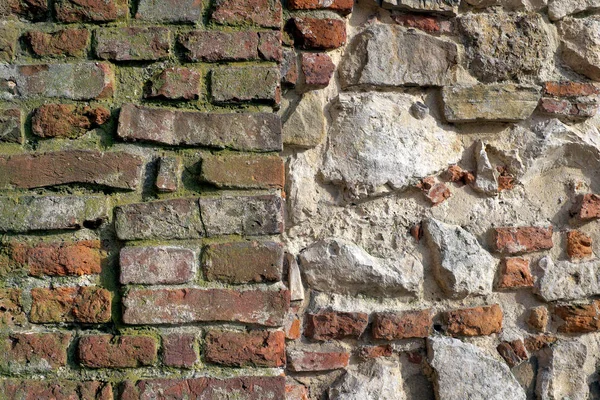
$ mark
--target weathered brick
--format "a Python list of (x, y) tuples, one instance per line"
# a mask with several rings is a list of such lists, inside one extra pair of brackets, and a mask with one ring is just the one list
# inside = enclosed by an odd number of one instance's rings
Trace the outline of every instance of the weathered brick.
[(281, 280), (282, 275), (284, 251), (282, 243), (271, 242), (246, 241), (242, 242), (222, 243), (210, 244), (203, 250), (202, 263), (206, 279), (210, 281), (221, 281), (232, 284), (247, 283), (274, 282)]
[(167, 23), (171, 22), (194, 23), (200, 19), (202, 10), (202, 0), (162, 0), (158, 2), (154, 0), (139, 0), (138, 7), (134, 18), (146, 21)]
[(22, 144), (24, 140), (23, 135), (22, 113), (20, 109), (6, 109), (4, 110), (0, 110), (0, 142), (13, 143)]
[(527, 287), (532, 287), (534, 283), (530, 268), (530, 260), (516, 257), (504, 258), (501, 263), (501, 271), (497, 286), (498, 289), (511, 289)]
[(278, 195), (262, 195), (260, 196), (224, 196), (216, 198), (200, 198), (199, 202), (203, 224), (207, 237), (234, 234), (241, 235), (273, 235), (282, 233), (284, 229), (284, 218), (283, 214), (284, 200)]
[(265, 113), (245, 113), (217, 114), (166, 110), (126, 104), (122, 107), (119, 121), (118, 136), (124, 139), (146, 141), (170, 145), (198, 145), (219, 148), (229, 148), (245, 151), (282, 151), (281, 122), (278, 115)]
[(78, 358), (82, 365), (92, 368), (129, 368), (152, 365), (156, 362), (157, 354), (157, 346), (156, 339), (148, 336), (141, 336), (126, 335), (122, 336), (102, 335), (91, 335), (82, 337), (79, 341), (78, 348)]
[(285, 334), (281, 331), (272, 332), (266, 331), (236, 332), (218, 331), (213, 330), (208, 332), (205, 339), (205, 357), (208, 362), (237, 367), (282, 367), (285, 363)]
[(554, 343), (558, 340), (556, 337), (547, 335), (537, 335), (531, 336), (526, 337), (524, 341), (526, 350), (531, 353), (536, 352), (544, 348), (549, 346), (550, 344)]
[(285, 170), (283, 160), (279, 155), (264, 155), (233, 153), (218, 153), (216, 154), (206, 154), (202, 157), (201, 180), (215, 185), (220, 188), (283, 188), (285, 177)]
[(280, 0), (247, 0), (242, 2), (235, 0), (216, 0), (214, 12), (212, 14), (212, 20), (220, 24), (233, 25), (237, 25), (256, 24), (264, 27), (279, 28), (282, 23), (282, 9)]
[(17, 45), (17, 41), (19, 34), (19, 30), (17, 26), (8, 21), (0, 21), (0, 62), (8, 63), (12, 61), (18, 48)]
[(419, 182), (416, 187), (420, 189), (431, 204), (432, 206), (436, 206), (442, 203), (446, 200), (451, 197), (452, 194), (449, 188), (442, 182), (437, 182), (434, 177), (426, 177)]
[(324, 341), (334, 339), (354, 338), (358, 339), (366, 329), (368, 322), (368, 314), (364, 313), (350, 312), (322, 311), (315, 314), (307, 313), (305, 316), (305, 328), (304, 335), (309, 338), (316, 340)]
[(332, 348), (333, 349), (310, 350), (299, 350), (301, 349), (288, 350), (287, 355), (287, 366), (289, 370), (297, 372), (324, 371), (345, 368), (349, 364), (350, 353), (342, 349)]
[(161, 157), (159, 160), (158, 170), (155, 183), (155, 187), (158, 192), (165, 193), (169, 193), (176, 192), (179, 186), (179, 179), (181, 167), (180, 159), (176, 157)]
[(338, 48), (342, 46), (346, 43), (346, 25), (345, 21), (336, 19), (304, 18), (295, 17), (290, 20), (290, 30), (295, 39), (295, 44), (304, 49), (310, 49), (325, 50)]
[(107, 206), (105, 197), (95, 196), (37, 196), (24, 195), (20, 196), (0, 196), (0, 232), (25, 232), (43, 230), (79, 229), (83, 226), (96, 227), (107, 218)]
[(171, 367), (192, 368), (198, 360), (198, 355), (194, 347), (196, 339), (193, 334), (185, 334), (173, 333), (173, 334), (162, 335), (162, 359), (164, 364)]
[(536, 330), (541, 332), (545, 332), (548, 324), (548, 309), (544, 306), (539, 306), (531, 309), (527, 321), (530, 327)]
[(92, 323), (102, 323), (109, 322), (111, 318), (111, 293), (105, 289), (97, 287), (60, 287), (55, 289), (37, 288), (31, 289), (32, 301), (32, 307), (30, 317), (31, 322), (36, 323), (50, 323), (69, 322)]
[(143, 97), (150, 98), (161, 98), (175, 100), (191, 100), (198, 99), (200, 95), (200, 86), (201, 76), (199, 72), (188, 68), (180, 67), (172, 67), (164, 70), (150, 81), (149, 91)]
[(156, 399), (156, 393), (162, 393), (165, 399), (197, 399), (207, 400), (230, 399), (258, 400), (267, 399), (285, 399), (285, 377), (242, 377), (226, 379), (204, 378), (180, 379), (160, 379), (142, 380), (135, 383), (127, 382), (120, 400), (147, 400)]
[[(41, 21), (46, 20), (49, 16), (48, 2), (45, 0), (8, 0), (7, 5), (8, 11), (21, 17), (34, 21)], [(2, 10), (0, 7), (0, 17), (2, 14)]]
[(144, 203), (124, 205), (115, 208), (115, 224), (117, 236), (123, 240), (164, 239), (182, 239), (199, 238), (204, 236), (204, 232), (197, 198), (191, 199), (174, 199)]
[(77, 100), (86, 100), (106, 98), (112, 97), (114, 88), (114, 72), (111, 66), (105, 63), (83, 62), (84, 63), (62, 64), (18, 65), (0, 65), (0, 98), (6, 99), (39, 97), (62, 98)]
[(511, 342), (502, 342), (497, 346), (497, 350), (504, 359), (510, 368), (514, 367), (529, 358), (523, 341), (519, 339)]
[(32, 119), (32, 130), (35, 135), (46, 138), (52, 138), (56, 137), (67, 138), (77, 138), (83, 135), (93, 127), (102, 125), (108, 121), (110, 117), (110, 111), (103, 107), (80, 106), (69, 104), (46, 104), (35, 110)]
[(374, 339), (393, 340), (411, 338), (423, 338), (429, 336), (433, 326), (432, 313), (430, 309), (425, 310), (407, 311), (396, 313), (375, 313), (372, 326), (372, 335)]
[(268, 61), (275, 61), (279, 62), (283, 59), (282, 36), (281, 31), (268, 31), (264, 32), (258, 32), (259, 38), (258, 53), (261, 58)]
[(476, 307), (450, 311), (443, 313), (442, 317), (446, 326), (446, 332), (453, 336), (475, 336), (488, 335), (500, 332), (502, 328), (503, 314), (502, 310), (498, 304), (490, 306)]
[(0, 188), (23, 188), (27, 189), (61, 185), (73, 183), (93, 184), (111, 188), (132, 190), (138, 187), (140, 183), (143, 163), (140, 157), (125, 152), (109, 152), (105, 153), (83, 150), (67, 150), (40, 154), (25, 154), (0, 157)]
[(574, 216), (583, 221), (588, 221), (594, 219), (600, 218), (600, 195), (594, 194), (588, 193), (590, 194), (584, 194), (578, 195), (572, 208), (570, 212), (571, 215)]
[(290, 85), (296, 85), (298, 78), (298, 63), (297, 56), (295, 51), (290, 49), (285, 49), (283, 55), (283, 59), (280, 66), (281, 71), (282, 83)]
[(600, 87), (593, 83), (572, 82), (569, 81), (565, 82), (546, 82), (544, 85), (544, 92), (546, 95), (558, 97), (571, 97), (588, 96), (600, 94)]
[(301, 62), (301, 68), (304, 75), (306, 85), (311, 88), (320, 89), (328, 86), (335, 70), (335, 66), (329, 56), (324, 53), (302, 53)]
[(126, 27), (124, 28), (109, 28), (96, 30), (95, 35), (96, 46), (95, 47), (95, 53), (98, 58), (106, 60), (121, 61), (131, 61), (160, 60), (169, 57), (171, 50), (170, 46), (171, 38), (170, 32), (167, 28), (159, 27)]
[(52, 380), (48, 379), (42, 380), (12, 380), (4, 379), (0, 381), (0, 391), (6, 399), (42, 400), (113, 400), (113, 392), (111, 384), (95, 381), (80, 381)]
[(389, 357), (393, 355), (393, 350), (392, 345), (388, 344), (386, 345), (366, 346), (362, 346), (358, 352), (358, 356), (363, 359), (371, 359), (383, 357)]
[(354, 0), (288, 0), (287, 5), (288, 9), (293, 10), (311, 10), (326, 9), (339, 12), (345, 15), (351, 13), (354, 2)]
[(25, 333), (23, 334), (15, 333), (0, 339), (0, 349), (3, 355), (0, 359), (0, 370), (5, 373), (34, 372), (50, 371), (66, 365), (67, 361), (67, 350), (72, 336), (68, 333)]
[(552, 235), (553, 231), (552, 226), (547, 228), (537, 227), (511, 227), (495, 228), (494, 232), (495, 240), (495, 247), (499, 253), (515, 254), (533, 252), (550, 249), (553, 247)]
[(564, 322), (558, 327), (558, 331), (562, 333), (583, 333), (600, 331), (600, 301), (595, 301), (589, 304), (569, 305), (557, 305), (554, 309), (554, 315), (561, 318)]
[(288, 314), (286, 317), (284, 324), (284, 328), (286, 336), (286, 339), (293, 340), (298, 340), (301, 336), (301, 320), (297, 316)]
[(89, 40), (89, 33), (87, 29), (63, 29), (51, 33), (47, 33), (40, 31), (31, 31), (26, 34), (25, 37), (34, 54), (38, 56), (49, 56), (53, 57), (62, 56), (67, 56), (80, 57), (85, 55)]
[(56, 18), (61, 22), (69, 23), (82, 22), (107, 22), (116, 20), (120, 14), (117, 5), (116, 0), (104, 0), (100, 1), (94, 0), (56, 0), (55, 3)]
[(593, 255), (592, 242), (592, 238), (582, 232), (575, 230), (567, 232), (567, 252), (568, 256), (572, 259), (580, 259), (587, 258)]
[(120, 283), (125, 284), (179, 284), (188, 282), (194, 278), (196, 273), (196, 255), (192, 250), (183, 248), (166, 246), (159, 246), (155, 247), (126, 247), (120, 250)]
[(398, 24), (410, 28), (414, 28), (432, 34), (450, 34), (453, 30), (453, 25), (450, 21), (434, 15), (418, 14), (406, 14), (396, 14), (391, 16), (392, 20)]
[(192, 31), (179, 36), (177, 41), (183, 48), (185, 58), (189, 61), (202, 61), (209, 62), (254, 60), (259, 59), (258, 49), (259, 45), (259, 40), (258, 33), (249, 31), (233, 32), (205, 31)]
[(123, 303), (124, 308), (123, 321), (127, 324), (172, 324), (211, 321), (227, 321), (258, 324), (268, 326), (281, 326), (286, 312), (289, 307), (289, 291), (264, 291), (258, 290), (238, 291), (227, 289), (207, 289), (191, 288), (179, 289), (132, 289), (124, 296)]
[(0, 328), (16, 326), (22, 325), (26, 322), (27, 318), (22, 307), (21, 299), (22, 291), (19, 289), (0, 289)]
[(549, 98), (542, 98), (540, 102), (539, 109), (543, 112), (554, 116), (567, 118), (570, 119), (581, 119), (590, 118), (596, 115), (598, 110), (598, 101), (594, 98), (560, 99)]
[(285, 389), (285, 400), (309, 400), (309, 394), (308, 389), (306, 386), (299, 384), (286, 384)]
[(245, 67), (225, 67), (213, 69), (211, 75), (211, 91), (212, 99), (217, 102), (267, 101), (277, 103), (280, 101), (280, 73), (279, 68), (268, 66), (247, 66)]

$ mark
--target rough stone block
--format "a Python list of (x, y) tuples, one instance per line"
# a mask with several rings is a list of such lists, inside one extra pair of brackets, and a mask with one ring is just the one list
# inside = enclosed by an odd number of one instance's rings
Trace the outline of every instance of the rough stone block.
[(10, 109), (0, 110), (0, 142), (23, 144), (24, 139), (23, 136), (23, 132), (22, 113), (20, 109), (12, 108)]

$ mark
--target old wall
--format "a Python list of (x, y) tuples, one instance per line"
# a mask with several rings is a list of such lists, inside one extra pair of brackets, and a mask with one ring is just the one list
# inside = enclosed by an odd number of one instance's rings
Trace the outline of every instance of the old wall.
[(600, 264), (595, 255), (600, 237), (600, 145), (597, 113), (600, 75), (599, 0), (389, 0), (162, 0), (0, 0), (0, 399), (348, 399), (452, 400), (465, 399), (599, 399)]

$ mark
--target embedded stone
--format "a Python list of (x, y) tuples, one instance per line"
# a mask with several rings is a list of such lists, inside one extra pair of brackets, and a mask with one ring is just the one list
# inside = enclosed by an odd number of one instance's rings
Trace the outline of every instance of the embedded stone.
[(262, 155), (234, 153), (203, 154), (200, 179), (213, 184), (220, 188), (235, 188), (256, 189), (283, 188), (285, 177), (285, 169), (283, 159), (277, 155)]
[(165, 193), (169, 193), (176, 192), (179, 186), (179, 179), (181, 167), (180, 159), (176, 157), (161, 157), (159, 160), (159, 164), (155, 184), (155, 188), (158, 192)]
[(23, 144), (24, 139), (23, 136), (23, 131), (22, 114), (20, 109), (10, 108), (11, 109), (0, 110), (0, 142)]
[(545, 332), (548, 324), (548, 309), (544, 306), (539, 306), (531, 309), (527, 321), (530, 327), (540, 332)]
[(315, 90), (304, 93), (294, 109), (293, 113), (284, 121), (282, 131), (284, 144), (305, 148), (317, 147), (326, 137), (326, 119), (313, 117), (324, 112), (326, 101), (322, 91)]
[(383, 0), (381, 3), (382, 7), (386, 9), (407, 11), (430, 12), (437, 12), (445, 14), (455, 15), (457, 13), (460, 0)]
[(540, 400), (567, 399), (587, 399), (589, 394), (589, 388), (586, 377), (586, 374), (582, 373), (588, 354), (588, 350), (586, 345), (582, 343), (573, 341), (559, 341), (552, 346), (544, 348), (538, 354), (538, 359), (539, 367), (536, 384), (536, 394)]
[(585, 18), (566, 18), (558, 24), (558, 31), (560, 35), (561, 43), (561, 60), (576, 72), (586, 76), (591, 79), (596, 81), (600, 81), (600, 37), (596, 34), (600, 28), (600, 16), (593, 16)]
[(582, 333), (595, 332), (600, 330), (600, 301), (593, 301), (592, 303), (586, 304), (564, 305), (558, 305), (554, 307), (554, 315), (564, 321), (558, 328), (558, 331), (562, 333)]
[(578, 13), (599, 11), (600, 7), (600, 0), (549, 0), (548, 8), (548, 12), (550, 20), (554, 21), (562, 19), (567, 16)]
[(567, 252), (568, 256), (572, 259), (582, 259), (591, 257), (593, 255), (592, 242), (592, 238), (582, 232), (575, 230), (567, 232)]
[(405, 381), (401, 373), (399, 361), (379, 359), (375, 359), (348, 368), (345, 375), (332, 386), (328, 390), (329, 400), (371, 399), (390, 400), (406, 400), (409, 398), (403, 387), (403, 381)]
[(345, 15), (351, 12), (354, 4), (354, 0), (289, 0), (287, 3), (287, 8), (291, 10), (312, 10), (325, 9), (334, 11), (339, 12)]
[[(10, 63), (14, 59), (15, 53), (18, 49), (17, 44), (18, 37), (19, 35), (19, 31), (16, 26), (7, 21), (0, 21), (0, 62)], [(0, 9), (0, 17), (1, 15), (1, 7)]]
[(590, 296), (600, 294), (600, 286), (597, 277), (600, 272), (600, 261), (581, 262), (559, 261), (553, 261), (548, 255), (539, 261), (538, 265), (543, 272), (537, 281), (535, 290), (545, 301), (571, 300), (583, 299)]
[(344, 368), (348, 366), (350, 354), (342, 348), (331, 346), (325, 346), (323, 347), (315, 347), (297, 348), (288, 349), (287, 354), (287, 368), (292, 371), (297, 372), (304, 372), (325, 371)]

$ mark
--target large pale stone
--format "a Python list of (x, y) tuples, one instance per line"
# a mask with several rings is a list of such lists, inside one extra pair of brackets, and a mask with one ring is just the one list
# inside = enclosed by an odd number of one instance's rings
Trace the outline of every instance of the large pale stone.
[(457, 12), (460, 0), (383, 0), (381, 4), (383, 8), (390, 9), (397, 9), (402, 10), (417, 11), (421, 12), (426, 11), (437, 12), (455, 15)]
[(340, 81), (343, 89), (355, 86), (372, 86), (385, 87), (408, 86), (442, 86), (454, 83), (457, 63), (457, 47), (455, 43), (443, 40), (415, 31), (405, 31), (402, 27), (388, 24), (377, 24), (369, 27), (359, 34), (355, 36), (339, 68)]
[(475, 236), (458, 226), (446, 224), (431, 218), (425, 222), (424, 227), (428, 243), (433, 252), (434, 266), (434, 273), (437, 281), (448, 296), (455, 298), (461, 298), (471, 295), (486, 295), (491, 293), (497, 264), (496, 260), (485, 250), (479, 244)]
[(430, 364), (434, 371), (437, 400), (525, 400), (526, 396), (523, 389), (511, 373), (507, 365), (488, 356), (476, 346), (454, 339), (442, 337), (430, 337), (428, 341), (428, 356)]
[(443, 91), (444, 111), (446, 118), (449, 122), (469, 122), (482, 121), (515, 122), (526, 119), (531, 115), (537, 106), (541, 96), (540, 88), (533, 86), (506, 84), (494, 84), (492, 85), (458, 86), (445, 87)]
[(543, 272), (536, 285), (536, 291), (545, 301), (570, 300), (585, 299), (587, 297), (600, 294), (600, 284), (599, 280), (600, 272), (600, 261), (595, 261), (576, 263), (568, 261), (560, 261), (554, 262), (550, 257), (546, 256), (540, 260), (538, 265)]
[(325, 103), (324, 92), (320, 90), (306, 92), (296, 105), (289, 106), (293, 109), (283, 124), (283, 140), (284, 144), (306, 148), (314, 147), (320, 144), (325, 138), (325, 118), (321, 117), (324, 113)]
[(587, 383), (587, 376), (583, 373), (583, 369), (588, 353), (586, 345), (576, 342), (560, 342), (550, 347), (546, 347), (538, 353), (539, 369), (537, 377), (536, 392), (539, 400), (583, 400), (588, 399), (589, 390)]
[(420, 179), (437, 173), (459, 160), (462, 152), (462, 146), (456, 134), (441, 130), (433, 117), (429, 116), (422, 120), (418, 120), (412, 117), (409, 110), (416, 99), (410, 95), (398, 93), (371, 93), (340, 94), (333, 117), (334, 122), (329, 132), (329, 147), (322, 171), (325, 180), (341, 187), (348, 198), (362, 198), (393, 190), (401, 190), (417, 183)]
[(581, 12), (590, 11), (595, 11), (600, 9), (600, 0), (550, 0), (548, 7), (548, 13), (551, 20), (559, 20), (569, 15)]
[(474, 156), (477, 167), (476, 179), (473, 185), (474, 189), (488, 195), (494, 195), (498, 193), (498, 176), (499, 174), (493, 166), (490, 161), (486, 151), (486, 146), (484, 142), (480, 140), (478, 140), (475, 145), (474, 152)]
[(465, 47), (469, 68), (473, 75), (483, 82), (492, 82), (517, 79), (524, 76), (536, 76), (550, 55), (548, 50), (549, 46), (548, 34), (543, 27), (544, 23), (542, 17), (536, 13), (480, 13), (476, 14), (467, 14), (458, 20), (458, 25)]
[(405, 400), (407, 397), (402, 384), (403, 380), (401, 374), (399, 362), (379, 358), (365, 363), (356, 365), (349, 368), (343, 378), (334, 384), (329, 390), (329, 400)]
[(423, 275), (423, 267), (419, 261), (411, 257), (398, 260), (378, 258), (372, 256), (363, 249), (348, 241), (336, 238), (325, 239), (314, 243), (300, 253), (300, 266), (309, 287), (323, 292), (354, 295), (361, 294), (377, 297), (394, 297), (410, 295), (417, 295), (421, 290)]
[(511, 10), (523, 10), (530, 11), (539, 10), (543, 8), (548, 5), (548, 0), (466, 0), (466, 3), (473, 6), (477, 8), (483, 8), (493, 6), (502, 6), (506, 9)]
[(564, 62), (575, 71), (596, 81), (600, 81), (600, 35), (597, 34), (600, 30), (600, 15), (581, 19), (570, 18), (566, 18), (559, 23), (559, 33), (561, 37), (561, 55)]

